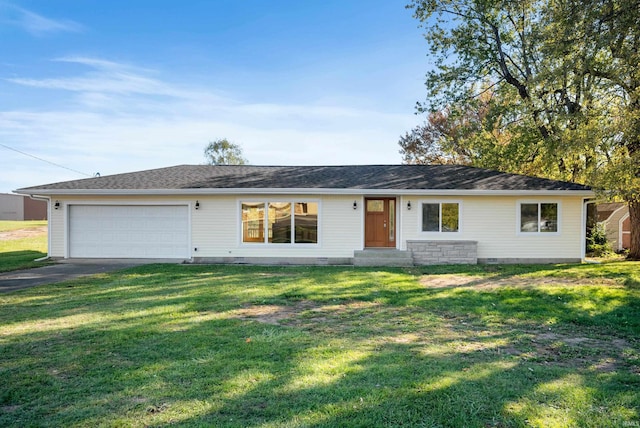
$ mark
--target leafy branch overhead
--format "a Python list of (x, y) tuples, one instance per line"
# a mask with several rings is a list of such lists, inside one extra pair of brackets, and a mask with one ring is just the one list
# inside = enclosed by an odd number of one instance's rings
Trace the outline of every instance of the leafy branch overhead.
[(603, 197), (624, 199), (630, 204), (632, 228), (631, 257), (640, 259), (640, 66), (640, 0), (414, 0), (409, 6), (424, 29), (434, 67), (426, 75), (428, 102), (418, 104), (419, 112), (431, 112), (426, 122), (400, 139), (401, 152), (407, 162), (459, 162), (508, 171), (587, 183), (602, 191)]

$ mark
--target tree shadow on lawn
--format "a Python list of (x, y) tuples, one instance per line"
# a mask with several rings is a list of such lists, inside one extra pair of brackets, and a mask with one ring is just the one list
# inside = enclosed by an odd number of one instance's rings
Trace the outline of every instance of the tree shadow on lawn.
[(537, 265), (533, 264), (515, 265), (493, 265), (489, 264), (467, 265), (449, 265), (427, 266), (415, 269), (419, 275), (430, 275), (437, 276), (451, 274), (460, 274), (472, 277), (480, 275), (478, 283), (489, 282), (503, 282), (516, 278), (528, 278), (532, 280), (546, 279), (550, 281), (556, 278), (563, 278), (586, 279), (595, 281), (599, 278), (615, 279), (626, 286), (640, 286), (640, 263), (627, 261), (615, 261), (617, 262), (569, 264), (549, 264)]
[(624, 290), (610, 290), (603, 292), (602, 288), (583, 286), (571, 289), (560, 286), (546, 289), (507, 287), (492, 290), (476, 291), (472, 289), (450, 290), (431, 290), (427, 292), (417, 289), (398, 295), (388, 295), (389, 304), (418, 306), (439, 313), (459, 314), (486, 322), (513, 323), (517, 324), (525, 322), (552, 327), (557, 325), (569, 328), (576, 326), (600, 328), (603, 334), (619, 335), (637, 339), (640, 334), (640, 319), (637, 315), (640, 311), (640, 292), (632, 294)]
[[(568, 344), (565, 335), (548, 332), (549, 320), (574, 328), (580, 337), (599, 333), (603, 322), (588, 323), (586, 311), (538, 294), (454, 293), (421, 289), (400, 271), (382, 272), (365, 281), (351, 270), (335, 270), (314, 290), (300, 285), (300, 278), (280, 269), (187, 270), (148, 267), (109, 275), (87, 286), (80, 280), (26, 294), (24, 305), (46, 305), (58, 318), (72, 317), (67, 325), (46, 324), (38, 331), (7, 332), (1, 342), (2, 354), (14, 356), (9, 360), (1, 359), (4, 376), (10, 381), (0, 395), (0, 423), (52, 424), (160, 426), (170, 423), (199, 426), (526, 426), (536, 419), (567, 422), (576, 426), (614, 426), (639, 420), (635, 410), (640, 404), (637, 370), (637, 341), (608, 348), (606, 340), (587, 337), (591, 342)], [(275, 325), (252, 319), (237, 310), (268, 305), (298, 307)], [(330, 285), (341, 280), (352, 285), (329, 296)], [(42, 321), (25, 311), (11, 322)], [(400, 274), (395, 284), (383, 281), (386, 275)], [(636, 296), (623, 303), (635, 309), (639, 302)], [(637, 340), (635, 327), (628, 331), (626, 341)], [(543, 311), (526, 308), (542, 299)], [(594, 317), (612, 315), (625, 305)], [(522, 309), (524, 316), (509, 316)]]
[[(603, 416), (593, 413), (593, 406), (603, 405), (607, 400), (617, 401), (619, 397), (597, 392), (590, 396), (573, 399), (572, 394), (582, 395), (586, 389), (592, 391), (617, 389), (625, 395), (625, 378), (613, 376), (604, 383), (572, 373), (568, 370), (539, 369), (538, 365), (522, 363), (501, 357), (493, 359), (481, 351), (438, 356), (422, 354), (420, 347), (408, 344), (383, 344), (363, 359), (352, 363), (344, 375), (326, 384), (309, 384), (292, 390), (286, 386), (293, 380), (287, 376), (263, 382), (243, 394), (224, 401), (221, 407), (210, 413), (190, 420), (196, 424), (223, 426), (258, 426), (269, 423), (282, 426), (328, 427), (343, 426), (452, 426), (528, 426), (532, 418), (538, 417), (548, 423), (567, 421), (574, 426), (617, 426), (627, 415), (618, 408), (602, 410), (612, 412)], [(631, 409), (636, 401), (628, 403)]]

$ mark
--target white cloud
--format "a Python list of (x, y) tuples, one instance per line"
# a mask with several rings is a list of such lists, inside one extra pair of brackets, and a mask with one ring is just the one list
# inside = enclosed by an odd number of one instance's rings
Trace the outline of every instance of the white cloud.
[(180, 96), (162, 82), (141, 74), (134, 68), (108, 61), (83, 58), (63, 58), (55, 61), (82, 64), (94, 69), (82, 76), (58, 78), (39, 79), (21, 78), (6, 79), (13, 83), (25, 86), (47, 89), (60, 89), (74, 92), (97, 93), (140, 94), (147, 94)]
[(52, 33), (67, 32), (81, 32), (85, 28), (80, 24), (71, 20), (48, 18), (10, 3), (2, 3), (0, 6), (0, 21), (4, 23), (20, 27), (29, 33), (35, 36), (41, 36)]
[[(125, 64), (107, 60), (98, 58), (94, 58), (83, 56), (66, 56), (64, 57), (60, 57), (54, 60), (56, 61), (81, 64), (93, 67), (99, 69), (124, 70), (135, 70), (135, 67)], [(144, 69), (137, 68), (139, 71)]]
[[(73, 95), (72, 102), (44, 111), (10, 110), (0, 112), (0, 142), (80, 171), (108, 174), (187, 163), (200, 163), (204, 161), (202, 153), (208, 141), (224, 137), (241, 145), (247, 158), (254, 164), (332, 164), (395, 163), (400, 161), (397, 146), (398, 135), (415, 124), (415, 118), (409, 114), (360, 109), (346, 105), (317, 104), (312, 100), (302, 105), (282, 102), (259, 103), (222, 97), (213, 89), (163, 81), (158, 72), (95, 58), (69, 57), (60, 60), (84, 65), (90, 68), (84, 74), (46, 79), (14, 78), (10, 82), (44, 90), (66, 91)], [(71, 173), (14, 153), (9, 156), (0, 156), (0, 170), (12, 171), (19, 162), (24, 169), (33, 171), (32, 180), (25, 181), (25, 175), (16, 173), (0, 176), (0, 191), (72, 178), (82, 178)]]

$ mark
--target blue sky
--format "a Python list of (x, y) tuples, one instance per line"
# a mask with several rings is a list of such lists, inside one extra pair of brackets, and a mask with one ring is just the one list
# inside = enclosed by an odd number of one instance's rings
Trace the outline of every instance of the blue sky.
[(415, 102), (424, 99), (423, 77), (429, 65), (426, 43), (404, 0), (328, 0), (316, 1), (286, 0), (146, 1), (64, 0), (0, 1), (0, 193), (27, 186), (86, 177), (97, 172), (103, 175), (175, 165), (204, 163), (203, 151), (208, 142), (222, 137), (239, 144), (252, 165), (291, 165), (401, 163), (397, 142), (400, 135), (424, 120), (415, 114)]

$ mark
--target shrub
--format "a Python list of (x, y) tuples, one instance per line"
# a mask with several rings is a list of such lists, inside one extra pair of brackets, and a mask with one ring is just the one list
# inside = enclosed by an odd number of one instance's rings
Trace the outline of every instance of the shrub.
[(604, 223), (598, 222), (591, 230), (586, 240), (586, 251), (588, 255), (595, 257), (602, 257), (614, 254), (613, 248), (607, 239), (606, 230)]

